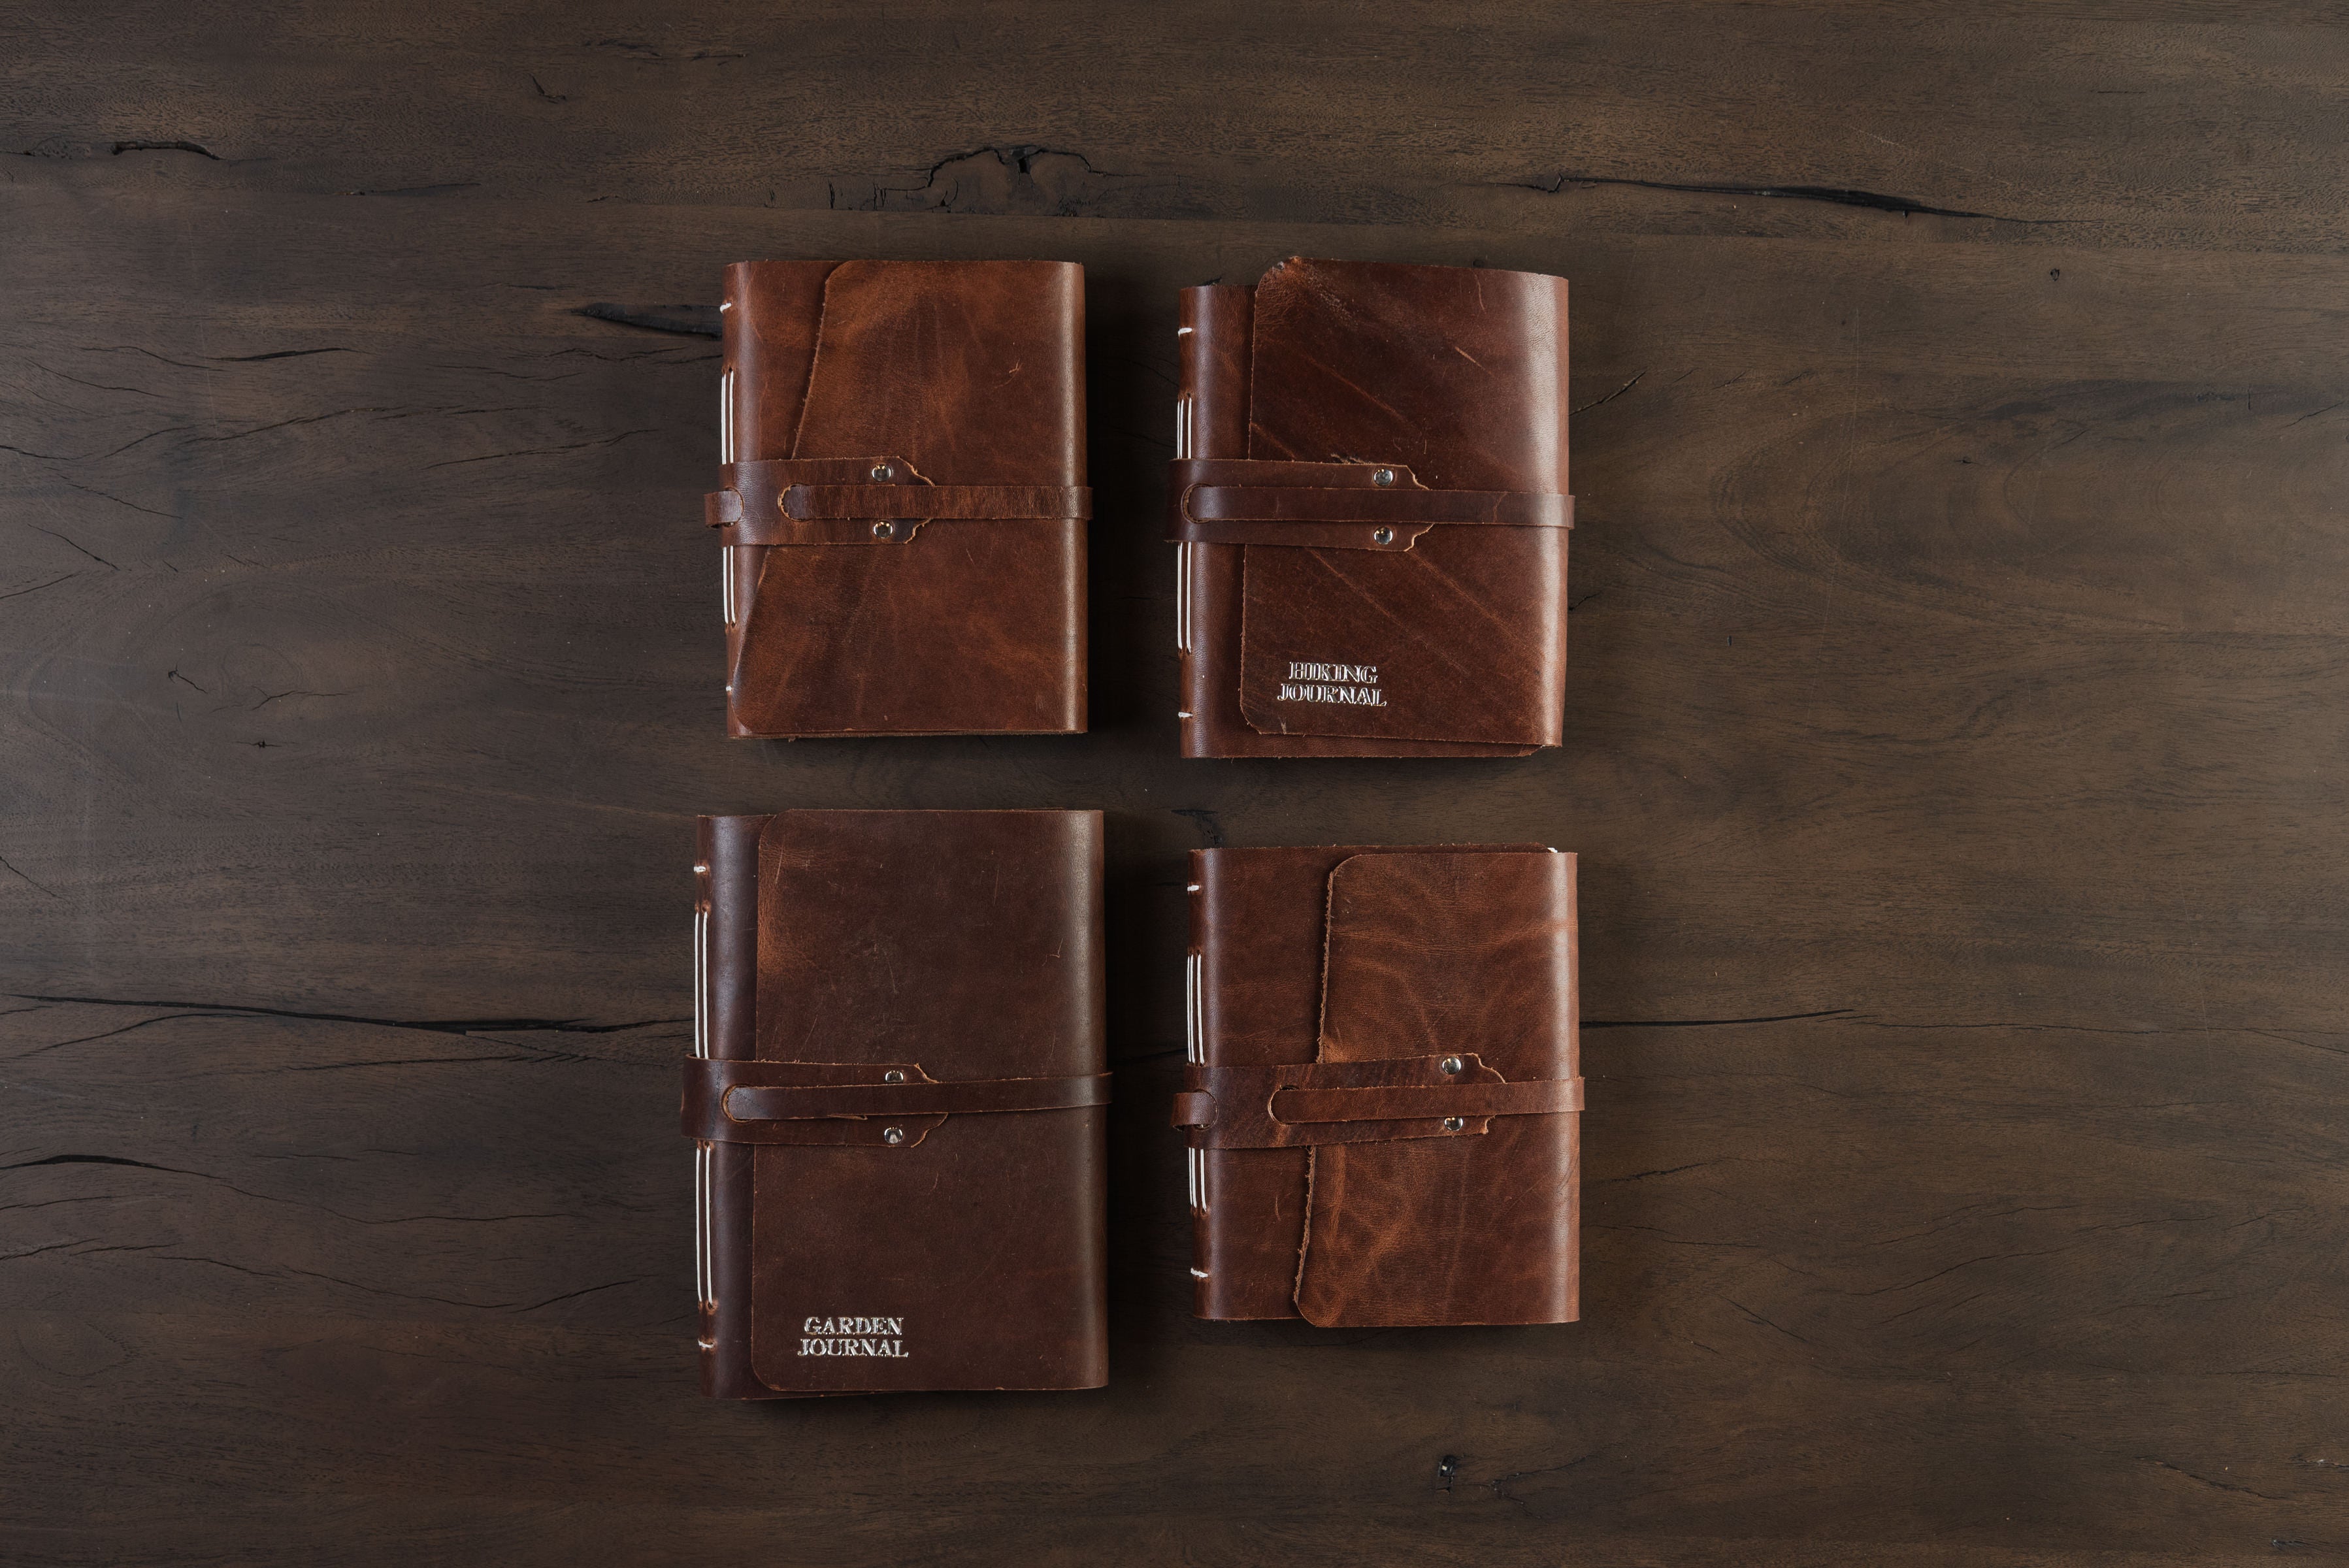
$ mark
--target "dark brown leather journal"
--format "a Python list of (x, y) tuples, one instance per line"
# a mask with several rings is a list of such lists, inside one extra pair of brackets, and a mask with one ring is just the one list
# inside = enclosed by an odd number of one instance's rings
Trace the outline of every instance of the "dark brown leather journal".
[(682, 1126), (695, 1144), (701, 1384), (706, 1394), (747, 1398), (906, 1390), (1086, 1388), (1105, 1383), (1103, 1142), (1107, 1103), (1102, 948), (1102, 816), (1092, 811), (796, 811), (699, 820), (695, 1055), (685, 1063)]
[(730, 733), (737, 737), (1082, 731), (1086, 726), (1086, 490), (1082, 268), (1047, 262), (769, 262), (732, 264), (725, 279), (720, 436), (723, 487), (705, 499), (705, 521), (720, 531)]
[(1578, 1317), (1578, 1075), (1576, 858), (1536, 845), (1216, 850), (1194, 851), (1189, 1063), (1173, 1121), (1188, 1131), (1196, 1315), (1215, 1319), (1303, 1318), (1322, 1327), (1562, 1323)]
[(1213, 285), (1183, 291), (1176, 457), (1169, 479), (1170, 534), (1177, 544), (1182, 748), (1185, 756), (1514, 756), (1558, 743), (1562, 725), (1568, 539), (1568, 285), (1562, 278), (1511, 271), (1295, 259), (1271, 268), (1255, 286)]

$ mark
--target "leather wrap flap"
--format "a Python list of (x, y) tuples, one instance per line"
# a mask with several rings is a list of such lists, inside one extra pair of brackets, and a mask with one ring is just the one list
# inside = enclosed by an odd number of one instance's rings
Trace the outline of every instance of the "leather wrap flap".
[[(737, 738), (966, 733), (1075, 733), (1085, 729), (1087, 588), (1083, 268), (1071, 262), (794, 261), (740, 262), (727, 269), (722, 335), (720, 477), (703, 515), (717, 531), (728, 665), (728, 732)], [(853, 1043), (833, 1035), (805, 1048), (846, 1056)]]

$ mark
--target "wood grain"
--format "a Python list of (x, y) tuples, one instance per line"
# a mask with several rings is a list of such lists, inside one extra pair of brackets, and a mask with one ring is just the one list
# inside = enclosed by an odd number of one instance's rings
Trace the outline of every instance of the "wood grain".
[[(48, 7), (0, 24), (0, 1553), (17, 1563), (583, 1561), (2159, 1564), (2349, 1557), (2344, 1166), (2349, 416), (2344, 32), (2326, 7), (1619, 4), (1575, 8), (812, 5), (759, 17), (710, 7)], [(1100, 806), (1112, 811), (1115, 1381), (1101, 1397), (910, 1398), (739, 1409), (693, 1394), (686, 1148), (673, 1130), (693, 813), (801, 806)], [(1573, 279), (1578, 511), (1567, 746), (1519, 763), (1182, 763), (1174, 756), (1171, 554), (1159, 541), (1177, 289), (1300, 253), (1537, 268)], [(1191, 1322), (1176, 1137), (1184, 850), (1194, 844), (1530, 839), (1583, 854), (1588, 1321), (1571, 1329), (1351, 1334)], [(1054, 256), (1087, 265), (1095, 524), (1093, 735), (889, 743), (729, 743), (719, 734), (716, 565), (697, 504), (716, 464), (707, 308), (722, 263), (750, 255)]]

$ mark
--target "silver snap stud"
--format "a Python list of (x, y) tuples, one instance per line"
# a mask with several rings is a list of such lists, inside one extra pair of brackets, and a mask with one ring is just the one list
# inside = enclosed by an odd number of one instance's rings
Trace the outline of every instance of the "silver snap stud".
[(1457, 1075), (1464, 1069), (1464, 1059), (1456, 1055), (1444, 1057), (1440, 1064), (1441, 1070), (1447, 1075)]
[(903, 1071), (895, 1069), (890, 1069), (884, 1074), (884, 1082), (889, 1084), (903, 1084), (905, 1080), (905, 1076)]
[(885, 481), (892, 478), (893, 470), (890, 465), (885, 463), (875, 465), (870, 471), (870, 478), (876, 481)]
[(1372, 537), (1375, 543), (1381, 545), (1391, 544), (1393, 541), (1394, 536), (1392, 529), (1381, 526), (1375, 531)]
[(875, 537), (885, 539), (894, 538), (895, 531), (895, 524), (890, 521), (881, 521), (874, 523), (872, 531)]
[(1455, 1116), (1445, 1118), (1443, 1122), (1444, 1130), (1448, 1132), (1459, 1132), (1464, 1130), (1465, 1123), (1463, 1118)]
[(1394, 485), (1397, 477), (1394, 469), (1382, 467), (1373, 470), (1371, 476), (1372, 485), (1383, 488)]
[(906, 1137), (904, 1128), (893, 1126), (885, 1129), (883, 1134), (885, 1143), (893, 1146), (902, 1144)]

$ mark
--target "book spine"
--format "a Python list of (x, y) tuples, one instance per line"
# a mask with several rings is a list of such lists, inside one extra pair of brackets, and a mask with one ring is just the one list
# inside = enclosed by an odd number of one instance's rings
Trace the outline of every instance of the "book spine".
[[(1181, 292), (1177, 332), (1178, 390), (1175, 409), (1174, 456), (1177, 461), (1196, 456), (1195, 425), (1199, 368), (1196, 335), (1200, 289), (1187, 289)], [(1175, 573), (1175, 644), (1179, 665), (1178, 691), (1185, 696), (1178, 707), (1186, 749), (1195, 713), (1186, 696), (1191, 688), (1194, 644), (1191, 607), (1193, 546), (1177, 542)]]
[[(716, 1392), (716, 1293), (712, 1277), (713, 1227), (712, 1143), (696, 1140), (693, 1150), (693, 1210), (697, 1340), (702, 1392), (708, 1396)], [(712, 908), (712, 824), (707, 818), (698, 820), (692, 934), (693, 1033), (691, 1051), (696, 1058), (710, 1057), (710, 985), (709, 951)]]
[[(723, 1059), (747, 1059), (755, 1057), (758, 844), (767, 817), (704, 817), (698, 821), (694, 954), (696, 997), (694, 1054)], [(694, 1153), (698, 1348), (703, 1392), (720, 1398), (775, 1397), (752, 1374), (750, 1355), (750, 1262), (752, 1148), (745, 1144), (697, 1142)]]
[[(1195, 850), (1189, 855), (1188, 903), (1190, 913), (1190, 934), (1185, 956), (1184, 985), (1186, 1064), (1206, 1064), (1203, 986), (1207, 901), (1204, 897), (1207, 868), (1206, 857)], [(1195, 1316), (1210, 1316), (1209, 1234), (1210, 1202), (1208, 1163), (1204, 1150), (1189, 1146), (1186, 1139), (1186, 1189), (1194, 1229), (1193, 1260), (1190, 1272), (1194, 1285)]]
[[(719, 438), (720, 464), (728, 466), (760, 456), (754, 449), (758, 436), (748, 417), (752, 389), (743, 370), (749, 321), (742, 286), (743, 268), (727, 268), (720, 312), (721, 368), (719, 386)], [(739, 668), (743, 622), (747, 619), (747, 600), (756, 580), (756, 552), (749, 548), (720, 544), (720, 619), (726, 645), (728, 713), (730, 720), (734, 710), (734, 672)]]
[[(1252, 326), (1253, 290), (1236, 285), (1208, 285), (1182, 291), (1178, 331), (1178, 389), (1175, 441), (1176, 459), (1237, 459), (1247, 456), (1248, 346)], [(1176, 545), (1176, 621), (1182, 752), (1192, 757), (1216, 755), (1207, 716), (1214, 712), (1215, 682), (1236, 682), (1236, 672), (1218, 668), (1213, 628), (1221, 624), (1237, 588), (1238, 549), (1182, 543)]]

